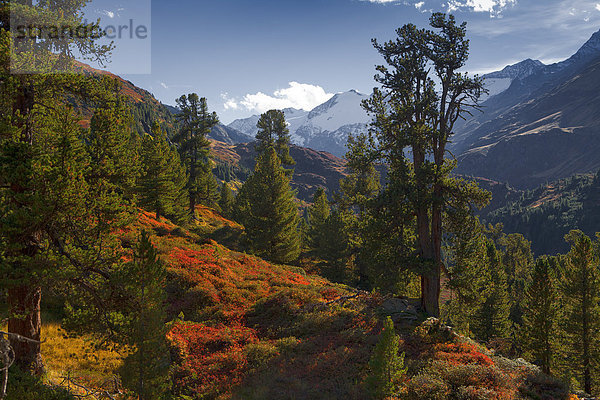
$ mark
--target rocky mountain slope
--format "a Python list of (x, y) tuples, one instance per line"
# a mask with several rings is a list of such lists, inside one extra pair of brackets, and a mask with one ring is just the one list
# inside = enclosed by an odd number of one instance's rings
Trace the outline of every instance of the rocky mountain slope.
[[(339, 180), (347, 174), (344, 160), (329, 153), (295, 145), (290, 145), (290, 154), (296, 162), (291, 182), (292, 188), (297, 191), (297, 196), (301, 201), (312, 202), (312, 196), (318, 187), (325, 187), (330, 196), (335, 191), (339, 190)], [(217, 162), (232, 166), (237, 179), (242, 181), (254, 168), (254, 158), (256, 154), (253, 143), (243, 143), (232, 145), (220, 142), (213, 142), (212, 149), (214, 158)]]
[[(354, 135), (360, 132), (365, 132), (370, 119), (361, 106), (361, 101), (369, 97), (354, 90), (350, 91), (336, 94), (326, 102), (316, 107), (309, 112), (290, 108), (283, 110), (287, 120), (293, 143), (297, 145), (329, 152), (341, 158), (346, 152), (346, 145), (347, 139), (350, 134)], [(256, 124), (260, 116), (255, 115), (248, 118), (235, 120), (228, 126), (254, 138), (257, 131)]]
[(597, 32), (579, 51), (567, 60), (547, 66), (531, 61), (522, 62), (517, 74), (510, 75), (511, 69), (491, 75), (495, 79), (512, 79), (508, 88), (486, 100), (483, 104), (485, 111), (457, 127), (457, 133), (451, 148), (455, 154), (459, 154), (458, 172), (506, 182), (518, 188), (532, 188), (539, 184), (570, 176), (576, 173), (583, 173), (597, 170), (600, 166), (599, 150), (600, 146), (600, 115), (597, 111), (600, 105), (600, 32)]

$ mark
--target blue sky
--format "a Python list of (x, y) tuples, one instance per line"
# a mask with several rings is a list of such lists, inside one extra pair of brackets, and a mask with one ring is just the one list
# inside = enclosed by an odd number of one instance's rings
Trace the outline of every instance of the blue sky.
[(112, 69), (137, 85), (150, 91), (162, 102), (172, 105), (181, 94), (195, 92), (207, 98), (211, 109), (217, 112), (224, 123), (272, 108), (295, 107), (309, 109), (323, 102), (334, 93), (354, 89), (368, 94), (373, 88), (374, 66), (380, 63), (380, 57), (371, 45), (370, 38), (392, 39), (396, 28), (410, 22), (425, 27), (431, 11), (453, 12), (459, 21), (467, 21), (472, 53), (466, 70), (479, 73), (489, 72), (526, 58), (539, 59), (546, 63), (561, 60), (571, 55), (600, 27), (600, 0), (262, 0), (93, 0), (86, 11), (86, 17), (93, 19), (100, 17), (104, 25), (131, 18), (150, 27), (149, 40), (133, 42), (117, 40)]

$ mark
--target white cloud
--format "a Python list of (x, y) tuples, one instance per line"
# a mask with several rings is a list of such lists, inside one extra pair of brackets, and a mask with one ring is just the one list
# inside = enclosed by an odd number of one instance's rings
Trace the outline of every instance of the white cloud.
[(382, 4), (398, 2), (400, 0), (365, 0), (373, 3)]
[(226, 91), (226, 93), (223, 93), (220, 95), (223, 101), (224, 101), (223, 106), (225, 110), (237, 110), (239, 107), (239, 105), (235, 99), (229, 97), (229, 95)]
[(488, 12), (493, 17), (501, 17), (504, 10), (509, 7), (517, 4), (517, 0), (448, 0), (446, 4), (447, 11), (451, 13), (458, 10), (467, 10), (475, 12)]
[(599, 11), (600, 11), (600, 3), (599, 3), (595, 5), (595, 9)]
[(414, 4), (415, 8), (417, 8), (418, 10), (422, 10), (421, 9), (425, 4), (424, 0)]
[(169, 89), (169, 87), (166, 83), (162, 82), (160, 82), (160, 85), (165, 89)]
[(260, 92), (253, 94), (247, 94), (240, 100), (229, 98), (226, 93), (221, 96), (225, 102), (223, 105), (226, 110), (231, 109), (236, 109), (241, 106), (245, 107), (247, 110), (262, 113), (271, 109), (275, 109), (294, 108), (308, 111), (330, 99), (334, 95), (331, 93), (327, 93), (322, 87), (315, 85), (300, 83), (292, 81), (287, 88), (277, 90), (271, 95)]

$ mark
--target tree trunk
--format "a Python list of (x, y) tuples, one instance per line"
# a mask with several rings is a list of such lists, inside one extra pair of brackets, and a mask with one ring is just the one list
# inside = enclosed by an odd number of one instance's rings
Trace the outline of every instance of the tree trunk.
[(430, 244), (432, 252), (431, 261), (433, 263), (422, 281), (422, 306), (428, 314), (435, 317), (439, 317), (439, 302), (441, 282), (441, 235), (442, 231), (441, 220), (441, 210), (436, 206), (433, 207), (431, 222), (431, 233)]
[(426, 208), (422, 208), (417, 211), (417, 222), (419, 249), (423, 261), (432, 263), (421, 273), (421, 304), (424, 310), (430, 315), (435, 317), (439, 317), (439, 288), (440, 284), (439, 271), (439, 264), (435, 265), (436, 263), (431, 239), (428, 213)]
[[(8, 323), (8, 331), (39, 342), (41, 338), (41, 288), (32, 286), (24, 286), (8, 289), (8, 300), (11, 314)], [(15, 359), (15, 363), (24, 371), (31, 371), (34, 375), (39, 375), (43, 373), (43, 364), (41, 356), (41, 348), (40, 343), (21, 340), (11, 337), (10, 343), (14, 351)]]

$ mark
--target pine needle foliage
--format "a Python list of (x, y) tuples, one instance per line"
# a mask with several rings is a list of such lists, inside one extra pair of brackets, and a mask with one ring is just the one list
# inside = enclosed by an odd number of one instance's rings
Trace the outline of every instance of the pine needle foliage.
[(254, 173), (242, 187), (236, 199), (236, 209), (237, 219), (241, 221), (245, 227), (251, 247), (256, 254), (277, 263), (289, 263), (295, 261), (300, 253), (300, 236), (299, 227), (300, 219), (297, 206), (294, 199), (294, 193), (290, 186), (290, 178), (283, 167), (275, 149), (271, 147), (258, 157)]
[(135, 352), (126, 358), (121, 373), (125, 385), (137, 394), (139, 400), (165, 399), (168, 388), (170, 362), (166, 339), (165, 308), (166, 295), (164, 289), (166, 277), (166, 269), (150, 239), (149, 234), (143, 230), (135, 250), (133, 262), (127, 264), (125, 278), (130, 282), (128, 286), (130, 298), (129, 305), (130, 309), (127, 335), (128, 345), (134, 348)]
[(187, 218), (188, 194), (185, 189), (186, 179), (185, 170), (176, 149), (170, 145), (165, 133), (158, 124), (154, 124), (152, 131), (154, 136), (146, 135), (142, 140), (141, 152), (143, 171), (138, 183), (138, 203), (147, 210), (155, 212), (158, 220), (163, 215), (179, 223), (185, 222)]
[(593, 377), (593, 370), (597, 368), (600, 355), (600, 271), (598, 267), (599, 260), (596, 247), (589, 237), (579, 230), (573, 230), (564, 237), (571, 245), (571, 249), (567, 255), (560, 288), (563, 301), (563, 305), (561, 322), (565, 336), (566, 354), (570, 361), (572, 370), (576, 371), (585, 391), (591, 394), (594, 386)]
[(383, 399), (393, 395), (398, 392), (401, 382), (402, 377), (406, 374), (407, 369), (404, 365), (404, 353), (399, 354), (399, 338), (395, 333), (393, 320), (388, 316), (384, 322), (384, 327), (379, 341), (376, 346), (369, 362), (370, 374), (367, 378), (366, 382), (368, 390), (374, 399)]
[(544, 373), (549, 374), (551, 370), (552, 362), (556, 344), (556, 319), (558, 310), (555, 277), (553, 276), (551, 263), (548, 258), (540, 258), (535, 262), (531, 281), (526, 289), (524, 297), (523, 322), (522, 329), (523, 345), (526, 351), (531, 354), (531, 358), (538, 364)]

